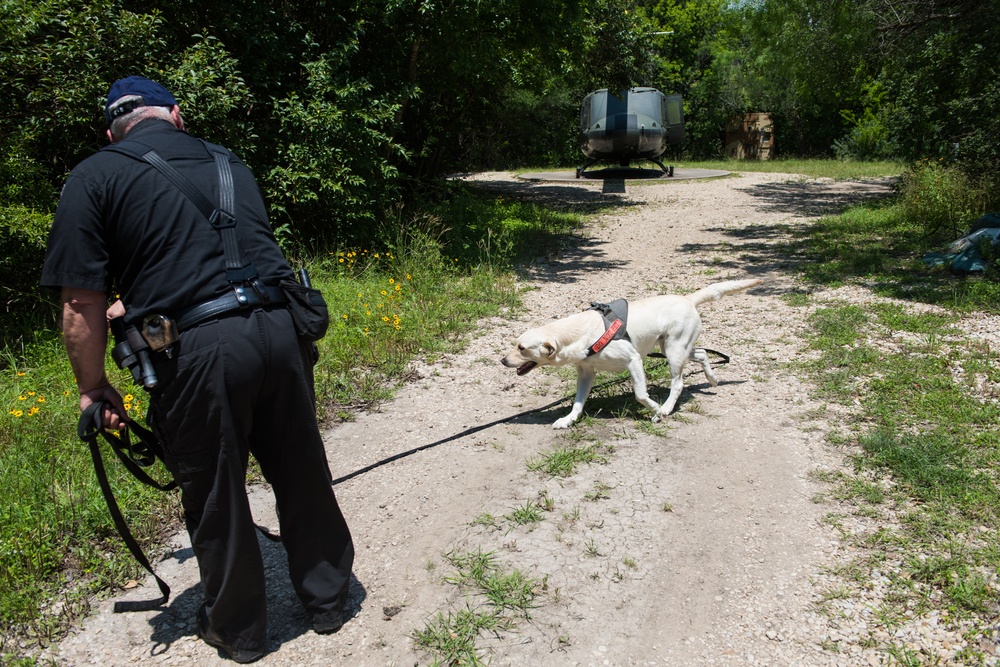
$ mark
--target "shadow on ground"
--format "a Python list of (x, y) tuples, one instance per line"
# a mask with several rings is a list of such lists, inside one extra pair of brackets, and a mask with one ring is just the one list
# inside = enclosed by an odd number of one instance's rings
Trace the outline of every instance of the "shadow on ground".
[(797, 217), (814, 217), (840, 213), (852, 206), (889, 197), (894, 194), (895, 179), (886, 178), (864, 181), (852, 181), (850, 190), (845, 189), (841, 182), (832, 181), (773, 182), (736, 189), (753, 197), (758, 208), (784, 212)]
[[(297, 597), (288, 574), (286, 553), (282, 544), (258, 534), (258, 542), (266, 567), (265, 573), (267, 596), (268, 630), (268, 652), (274, 652), (283, 644), (311, 631), (311, 619)], [(196, 616), (204, 598), (199, 585), (194, 585), (173, 596), (167, 607), (148, 621), (151, 627), (151, 658), (166, 653), (174, 642), (186, 636), (197, 635)], [(359, 614), (367, 595), (365, 586), (352, 574), (349, 593), (345, 611), (345, 622)], [(188, 547), (174, 552), (171, 557), (181, 563), (194, 557), (192, 548)]]

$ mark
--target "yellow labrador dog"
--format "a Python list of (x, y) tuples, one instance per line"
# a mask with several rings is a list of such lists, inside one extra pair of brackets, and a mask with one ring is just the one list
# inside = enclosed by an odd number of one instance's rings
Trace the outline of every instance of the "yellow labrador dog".
[[(519, 337), (516, 349), (500, 361), (505, 367), (517, 368), (518, 375), (523, 375), (538, 366), (576, 365), (578, 376), (576, 397), (571, 412), (552, 424), (555, 429), (566, 429), (578, 419), (593, 385), (597, 371), (629, 371), (637, 400), (653, 411), (653, 422), (670, 415), (683, 389), (683, 367), (689, 359), (700, 363), (712, 387), (718, 383), (705, 350), (694, 347), (703, 326), (696, 306), (759, 285), (759, 278), (716, 283), (686, 296), (664, 295), (639, 300), (629, 304), (624, 338), (620, 330), (622, 320), (613, 313), (606, 319), (600, 310), (587, 310), (530, 330)], [(647, 391), (643, 360), (655, 348), (668, 359), (671, 379), (669, 396), (662, 406), (650, 398)]]

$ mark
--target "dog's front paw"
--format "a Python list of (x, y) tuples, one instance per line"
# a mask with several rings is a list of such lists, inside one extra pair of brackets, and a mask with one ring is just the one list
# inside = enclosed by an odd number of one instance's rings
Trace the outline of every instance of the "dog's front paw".
[(552, 426), (553, 429), (565, 429), (570, 427), (573, 423), (573, 419), (569, 417), (564, 417), (554, 422)]
[(666, 420), (669, 416), (671, 412), (660, 409), (655, 412), (654, 413), (651, 419), (652, 422), (657, 423)]

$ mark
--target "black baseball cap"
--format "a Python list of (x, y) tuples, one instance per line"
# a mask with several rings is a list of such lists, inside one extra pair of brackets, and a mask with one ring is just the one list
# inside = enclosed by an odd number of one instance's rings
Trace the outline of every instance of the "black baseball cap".
[[(178, 103), (171, 93), (161, 85), (151, 80), (141, 76), (130, 76), (114, 82), (110, 88), (105, 105), (105, 114), (108, 124), (115, 118), (141, 106), (165, 106), (172, 107)], [(132, 95), (138, 96), (143, 99), (127, 103), (114, 109), (114, 116), (110, 110), (115, 101), (123, 97)]]

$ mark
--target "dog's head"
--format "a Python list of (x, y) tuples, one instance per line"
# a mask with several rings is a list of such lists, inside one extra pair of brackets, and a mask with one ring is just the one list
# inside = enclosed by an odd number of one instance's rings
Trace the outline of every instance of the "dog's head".
[(516, 349), (502, 359), (501, 362), (504, 366), (517, 369), (517, 375), (524, 375), (537, 366), (554, 364), (557, 350), (556, 340), (542, 334), (544, 333), (536, 328), (525, 333), (518, 339)]

